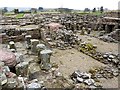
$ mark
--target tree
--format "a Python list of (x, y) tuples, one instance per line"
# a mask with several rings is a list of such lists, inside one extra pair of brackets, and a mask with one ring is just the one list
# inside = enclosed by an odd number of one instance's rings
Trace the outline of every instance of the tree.
[(35, 8), (31, 8), (30, 12), (31, 11), (33, 13), (37, 13), (37, 9)]
[(100, 9), (101, 8), (97, 7), (97, 11), (100, 11)]
[(100, 7), (100, 12), (103, 13), (104, 9), (103, 10), (103, 6)]
[(19, 9), (14, 9), (14, 13), (17, 14), (19, 13)]
[(38, 10), (41, 11), (43, 10), (43, 7), (39, 7)]
[(58, 8), (58, 11), (61, 13), (71, 13), (72, 9), (66, 8)]
[(8, 12), (7, 7), (4, 7), (3, 10), (4, 12)]
[(92, 11), (92, 12), (96, 12), (96, 8), (95, 7)]
[(2, 10), (2, 14), (6, 13), (7, 11), (8, 13), (7, 7), (4, 7)]
[(85, 8), (84, 11), (85, 12), (89, 12), (91, 10), (89, 8)]
[(66, 8), (63, 10), (67, 13), (71, 13), (72, 9)]

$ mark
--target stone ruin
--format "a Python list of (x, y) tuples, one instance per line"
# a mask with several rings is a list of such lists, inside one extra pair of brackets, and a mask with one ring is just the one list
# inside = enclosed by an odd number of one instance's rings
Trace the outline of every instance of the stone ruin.
[[(52, 52), (51, 48), (57, 48), (62, 50), (74, 48), (102, 62), (102, 63), (106, 63), (115, 66), (112, 70), (107, 68), (107, 71), (110, 72), (111, 76), (118, 76), (118, 70), (116, 70), (116, 68), (115, 64), (119, 65), (119, 61), (118, 55), (107, 54), (103, 54), (95, 51), (95, 48), (97, 48), (97, 46), (89, 44), (84, 43), (80, 38), (79, 40), (77, 33), (81, 32), (81, 35), (90, 35), (91, 31), (95, 31), (94, 30), (98, 31), (103, 30), (104, 32), (103, 36), (98, 38), (107, 41), (119, 41), (119, 18), (113, 17), (107, 17), (101, 16), (99, 17), (94, 15), (90, 15), (68, 14), (39, 14), (33, 15), (35, 14), (31, 15), (24, 15), (24, 17), (23, 18), (17, 19), (13, 17), (3, 17), (0, 21), (1, 28), (0, 29), (1, 34), (0, 35), (0, 42), (3, 44), (8, 44), (8, 51), (1, 51), (0, 55), (5, 57), (0, 59), (0, 63), (1, 84), (2, 88), (17, 88), (15, 87), (22, 88), (46, 88), (40, 83), (44, 83), (42, 82), (38, 82), (38, 80), (34, 78), (34, 80), (28, 80), (29, 78), (37, 77), (35, 73), (28, 72), (29, 68), (29, 64), (33, 62), (25, 62), (24, 59), (23, 55), (19, 54), (18, 55), (17, 49), (15, 45), (16, 42), (25, 42), (25, 45), (27, 52), (28, 55), (32, 55), (37, 56), (37, 61), (39, 64), (42, 71), (44, 75), (47, 74), (52, 76), (48, 79), (53, 79), (58, 77), (63, 79), (62, 75), (57, 70), (53, 68), (53, 66), (50, 62), (50, 58), (53, 52)], [(97, 85), (94, 80), (95, 77), (100, 77), (100, 72), (106, 69), (106, 68), (104, 68), (95, 73), (94, 78), (92, 77), (93, 73), (91, 70), (89, 74), (85, 72), (75, 71), (71, 76), (74, 82), (78, 83), (78, 82), (86, 84), (90, 87), (94, 87), (95, 88), (100, 86), (101, 88), (101, 85)], [(105, 40), (104, 34), (106, 37), (106, 33), (108, 37)], [(51, 71), (49, 72), (51, 73), (43, 72), (44, 70), (47, 71)], [(39, 75), (43, 78), (43, 76), (38, 73), (36, 74)], [(102, 75), (103, 77), (107, 77), (107, 74), (106, 76)], [(31, 76), (28, 74), (31, 73)], [(64, 85), (62, 84), (64, 88), (65, 86)], [(67, 85), (67, 87), (69, 86), (71, 85)]]

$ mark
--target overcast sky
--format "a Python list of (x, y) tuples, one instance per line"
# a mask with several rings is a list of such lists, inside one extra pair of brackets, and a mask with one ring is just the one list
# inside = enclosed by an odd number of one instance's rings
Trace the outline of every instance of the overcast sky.
[(102, 7), (107, 8), (113, 10), (118, 9), (118, 3), (120, 0), (0, 0), (0, 7), (32, 7), (37, 8), (41, 6), (45, 8), (58, 8), (62, 7), (66, 8), (79, 9), (89, 8), (92, 9), (95, 7), (98, 8), (96, 7), (104, 6)]

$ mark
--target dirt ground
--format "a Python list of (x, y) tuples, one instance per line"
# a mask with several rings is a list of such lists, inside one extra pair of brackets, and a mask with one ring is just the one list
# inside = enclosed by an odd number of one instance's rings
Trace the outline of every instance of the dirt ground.
[[(69, 78), (69, 74), (70, 76), (75, 70), (79, 70), (83, 72), (87, 72), (90, 68), (97, 67), (101, 67), (106, 66), (105, 64), (101, 63), (96, 60), (95, 60), (92, 58), (82, 53), (77, 51), (78, 50), (72, 49), (68, 50), (63, 50), (65, 51), (59, 50), (54, 50), (55, 52), (51, 58), (51, 62), (53, 63), (53, 62), (58, 64), (60, 72), (64, 75), (62, 76), (64, 76)], [(104, 88), (117, 88), (118, 86), (118, 78), (115, 78), (111, 79), (103, 79), (99, 80), (101, 81)]]

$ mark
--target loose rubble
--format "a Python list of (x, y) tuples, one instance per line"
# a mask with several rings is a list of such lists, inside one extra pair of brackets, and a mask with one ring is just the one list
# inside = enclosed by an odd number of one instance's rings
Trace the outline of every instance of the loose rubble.
[(84, 53), (97, 60), (101, 62), (106, 64), (113, 65), (113, 67), (117, 68), (119, 65), (119, 55), (116, 55), (109, 52), (110, 53), (101, 53), (96, 51), (97, 46), (95, 45), (90, 44), (92, 43), (86, 43), (84, 42), (83, 44), (82, 42), (78, 48), (78, 50)]
[(92, 78), (90, 73), (82, 72), (81, 73), (78, 69), (77, 71), (73, 72), (72, 76), (71, 74), (71, 79), (74, 80), (75, 83), (82, 83), (89, 86), (89, 89), (92, 85), (93, 86), (96, 88), (99, 88), (97, 87), (101, 88), (103, 86), (97, 86), (97, 85), (94, 79)]

